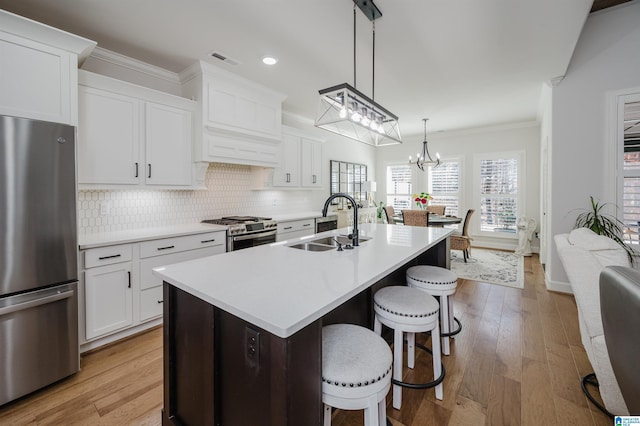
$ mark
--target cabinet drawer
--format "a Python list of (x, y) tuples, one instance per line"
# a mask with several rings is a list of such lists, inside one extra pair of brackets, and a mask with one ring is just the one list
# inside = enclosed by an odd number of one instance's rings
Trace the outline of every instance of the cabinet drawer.
[(140, 321), (145, 321), (162, 315), (163, 311), (163, 287), (161, 286), (140, 291)]
[(207, 233), (190, 235), (156, 240), (142, 242), (140, 245), (140, 257), (145, 258), (184, 251), (197, 249), (205, 247), (220, 246), (226, 247), (226, 231), (216, 231)]
[(154, 275), (152, 269), (161, 266), (223, 253), (226, 251), (224, 244), (195, 250), (191, 250), (187, 251), (141, 259), (140, 264), (140, 289), (145, 289), (155, 287), (162, 286), (162, 280), (158, 277)]
[(295, 232), (299, 231), (308, 230), (310, 235), (314, 233), (315, 222), (315, 218), (308, 219), (278, 223), (277, 228), (277, 233), (284, 233)]
[(116, 245), (114, 246), (101, 247), (87, 250), (84, 253), (85, 268), (90, 268), (98, 266), (108, 265), (123, 262), (131, 261), (132, 257), (132, 245)]

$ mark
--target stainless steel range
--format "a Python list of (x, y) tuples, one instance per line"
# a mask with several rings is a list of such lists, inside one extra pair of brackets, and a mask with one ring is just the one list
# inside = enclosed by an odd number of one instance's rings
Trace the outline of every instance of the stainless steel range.
[(277, 222), (270, 218), (247, 216), (231, 216), (218, 219), (203, 220), (202, 223), (213, 224), (227, 226), (227, 251), (233, 251), (252, 247), (260, 245), (274, 243), (276, 240), (277, 226)]

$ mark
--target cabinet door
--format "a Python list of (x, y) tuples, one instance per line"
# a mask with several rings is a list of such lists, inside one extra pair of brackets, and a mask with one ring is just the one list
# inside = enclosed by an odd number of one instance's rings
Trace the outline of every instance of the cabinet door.
[(131, 276), (132, 262), (123, 263), (89, 269), (85, 271), (85, 302), (86, 324), (86, 339), (88, 340), (131, 326), (133, 322), (133, 313)]
[(294, 187), (300, 186), (300, 176), (299, 172), (300, 166), (300, 150), (299, 137), (284, 134), (281, 146), (281, 159), (279, 167), (274, 168), (273, 183), (274, 186)]
[(75, 55), (33, 41), (27, 40), (4, 33), (0, 33), (0, 102), (0, 114), (71, 124), (75, 124), (75, 117), (71, 116), (72, 97), (70, 93), (75, 93), (75, 86), (71, 88), (71, 75), (72, 67), (77, 60)]
[(301, 178), (302, 186), (309, 187), (322, 187), (322, 142), (308, 139), (302, 138), (300, 143), (301, 149)]
[(185, 110), (151, 102), (146, 102), (146, 124), (145, 141), (146, 151), (145, 180), (146, 184), (161, 185), (190, 185), (192, 178), (192, 137), (193, 117), (191, 112)]
[(88, 184), (128, 184), (135, 185), (140, 181), (140, 177), (144, 172), (144, 165), (139, 161), (140, 149), (140, 104), (137, 99), (103, 90), (79, 86), (78, 162), (78, 182)]

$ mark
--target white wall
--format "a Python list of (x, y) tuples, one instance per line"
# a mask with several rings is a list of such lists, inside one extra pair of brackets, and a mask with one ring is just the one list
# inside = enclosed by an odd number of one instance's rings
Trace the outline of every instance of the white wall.
[[(580, 208), (587, 208), (590, 195), (603, 202), (615, 202), (616, 198), (613, 186), (615, 165), (609, 155), (611, 144), (615, 143), (609, 136), (607, 117), (608, 113), (607, 97), (609, 92), (640, 86), (640, 56), (637, 51), (640, 44), (640, 4), (638, 0), (592, 14), (588, 19), (578, 42), (565, 78), (552, 91), (552, 155), (550, 195), (552, 213), (548, 235), (570, 232)], [(554, 245), (549, 254), (546, 272), (548, 289), (566, 285), (566, 278)]]
[[(482, 153), (524, 151), (526, 180), (522, 188), (526, 191), (525, 210), (518, 214), (534, 218), (539, 223), (540, 197), (540, 129), (537, 122), (529, 122), (465, 130), (427, 135), (429, 150), (433, 157), (437, 151), (443, 160), (450, 158), (460, 158), (462, 165), (462, 196), (460, 208), (461, 213), (472, 207), (476, 210), (471, 223), (470, 232), (474, 238), (473, 244), (476, 246), (509, 249), (515, 249), (517, 242), (515, 236), (509, 239), (488, 237), (475, 235), (479, 227), (479, 209), (474, 192), (474, 155)], [(379, 191), (376, 197), (377, 201), (384, 201), (386, 197), (386, 168), (388, 164), (406, 163), (410, 154), (414, 158), (422, 146), (423, 135), (405, 136), (403, 138), (403, 144), (378, 148), (376, 179)], [(427, 173), (414, 168), (414, 192), (425, 191), (427, 187)], [(539, 242), (534, 238), (532, 248), (536, 250)]]

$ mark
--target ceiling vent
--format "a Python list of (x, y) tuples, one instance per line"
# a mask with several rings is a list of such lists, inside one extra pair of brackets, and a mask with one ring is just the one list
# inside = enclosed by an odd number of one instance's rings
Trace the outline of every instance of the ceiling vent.
[(217, 51), (214, 51), (209, 54), (209, 56), (217, 60), (225, 63), (229, 65), (236, 66), (240, 64), (240, 62), (223, 54), (222, 53)]

